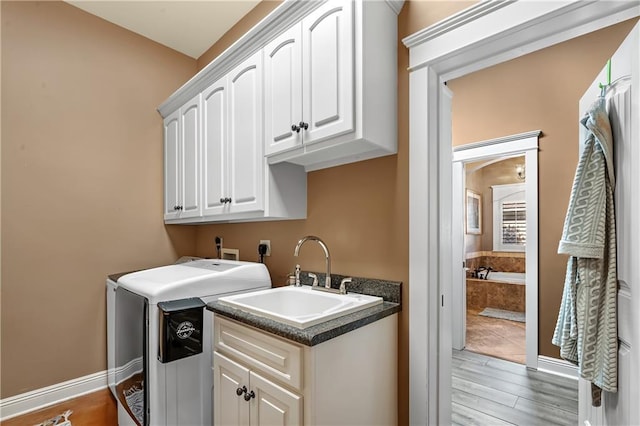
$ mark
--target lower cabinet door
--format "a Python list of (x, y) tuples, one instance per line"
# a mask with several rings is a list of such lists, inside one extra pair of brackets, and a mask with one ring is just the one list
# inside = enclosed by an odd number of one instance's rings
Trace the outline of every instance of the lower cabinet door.
[(303, 400), (301, 396), (291, 392), (222, 355), (214, 351), (213, 363), (214, 381), (213, 401), (214, 425), (219, 426), (290, 426), (303, 424)]
[(283, 388), (253, 372), (250, 372), (251, 391), (253, 391), (255, 395), (251, 402), (250, 412), (251, 426), (268, 426), (303, 425), (303, 402), (302, 397)]
[(241, 365), (214, 351), (214, 389), (213, 396), (214, 424), (217, 426), (249, 426), (250, 422), (249, 415), (249, 405), (244, 398), (244, 389), (249, 389), (249, 370)]

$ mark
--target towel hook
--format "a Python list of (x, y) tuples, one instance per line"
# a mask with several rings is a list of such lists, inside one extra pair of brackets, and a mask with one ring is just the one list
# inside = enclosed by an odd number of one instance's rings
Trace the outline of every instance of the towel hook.
[(601, 96), (605, 95), (606, 88), (611, 84), (611, 59), (609, 59), (606, 64), (606, 68), (607, 82), (606, 84), (599, 83), (599, 87), (601, 90)]

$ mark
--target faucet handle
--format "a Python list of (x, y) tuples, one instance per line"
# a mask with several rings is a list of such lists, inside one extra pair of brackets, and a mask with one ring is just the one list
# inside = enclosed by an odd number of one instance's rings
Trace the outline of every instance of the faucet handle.
[(309, 271), (308, 276), (313, 279), (312, 286), (318, 286), (318, 282), (317, 275), (314, 273), (310, 272)]
[(295, 286), (297, 287), (301, 286), (300, 279), (300, 270), (301, 272), (300, 265), (298, 264), (296, 264), (295, 269)]
[(339, 287), (340, 294), (345, 294), (347, 293), (346, 288), (346, 284), (348, 283), (352, 283), (352, 279), (350, 276), (349, 278), (345, 278), (341, 280), (340, 289)]

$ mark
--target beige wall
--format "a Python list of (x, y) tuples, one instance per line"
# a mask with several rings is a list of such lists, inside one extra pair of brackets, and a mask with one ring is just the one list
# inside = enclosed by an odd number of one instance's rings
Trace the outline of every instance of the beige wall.
[[(225, 246), (239, 248), (243, 259), (256, 260), (258, 239), (271, 239), (273, 255), (266, 259), (274, 284), (281, 284), (297, 260), (306, 269), (324, 269), (320, 248), (305, 245), (298, 260), (292, 254), (297, 239), (311, 233), (322, 237), (331, 249), (334, 272), (404, 281), (403, 308), (399, 324), (399, 423), (408, 425), (408, 85), (408, 53), (399, 40), (475, 2), (408, 1), (399, 16), (398, 43), (398, 155), (309, 173), (308, 180), (308, 216), (307, 220), (258, 223), (164, 227), (162, 221), (162, 122), (155, 108), (189, 78), (271, 10), (278, 2), (263, 2), (197, 61), (193, 60), (59, 2), (29, 3), (2, 2), (2, 244), (2, 398), (106, 369), (104, 278), (105, 274), (166, 263), (183, 254), (214, 255), (213, 237), (223, 235)], [(453, 128), (457, 144), (540, 128), (545, 132), (541, 153), (541, 187), (551, 194), (554, 181), (569, 181), (576, 159), (574, 147), (557, 155), (554, 150), (575, 136), (577, 110), (562, 111), (569, 119), (557, 120), (571, 129), (562, 131), (528, 116), (506, 119), (508, 113), (536, 108), (560, 115), (561, 99), (574, 96), (574, 75), (537, 65), (534, 99), (534, 106), (495, 93), (500, 88), (516, 93), (520, 83), (493, 77), (487, 98), (510, 100), (491, 117), (495, 126), (480, 122), (469, 110), (479, 90), (472, 76), (452, 82), (456, 92), (454, 117), (465, 117), (465, 126)], [(625, 29), (618, 28), (584, 41), (572, 57), (571, 43), (553, 56), (567, 66), (578, 60), (601, 64)], [(565, 265), (543, 264), (551, 269), (544, 279), (555, 278)], [(509, 65), (509, 73), (532, 73), (526, 66)], [(563, 212), (541, 220), (541, 228), (555, 223)], [(540, 293), (549, 301), (554, 291), (546, 288)], [(554, 199), (542, 198), (541, 209), (552, 204)], [(546, 93), (539, 86), (553, 83)]]
[[(469, 168), (474, 166), (474, 164), (466, 164), (467, 170), (465, 177), (465, 190), (470, 190), (482, 195), (483, 189), (482, 168), (473, 172), (468, 172)], [(465, 253), (470, 253), (477, 252), (482, 250), (482, 234), (474, 234), (464, 233), (465, 249)], [(465, 192), (465, 199), (464, 204), (466, 209), (466, 191)], [(483, 210), (483, 219), (486, 214)], [(487, 230), (486, 229), (483, 224), (483, 231)], [(464, 219), (466, 222), (466, 214)]]
[(196, 61), (61, 2), (2, 2), (2, 205), (1, 398), (106, 370), (105, 281), (107, 274), (170, 263), (180, 254), (193, 253), (195, 244), (194, 227), (164, 227), (162, 215), (162, 120), (155, 108), (196, 72)]
[(493, 193), (491, 187), (493, 185), (520, 183), (524, 182), (518, 179), (515, 170), (516, 164), (524, 164), (524, 157), (517, 157), (495, 163), (483, 168), (482, 173), (483, 186), (481, 190), (483, 197), (483, 220), (482, 251), (493, 251)]
[(578, 100), (631, 29), (636, 19), (604, 29), (449, 82), (448, 86), (453, 92), (453, 144), (458, 145), (539, 129), (543, 132), (540, 142), (539, 162), (539, 350), (542, 355), (559, 357), (559, 350), (550, 343), (555, 325), (562, 292), (567, 256), (557, 255), (557, 249), (577, 161), (578, 149)]
[(247, 32), (281, 3), (281, 0), (262, 0), (235, 25), (223, 35), (220, 39), (197, 59), (198, 70), (202, 69), (225, 50), (239, 38)]

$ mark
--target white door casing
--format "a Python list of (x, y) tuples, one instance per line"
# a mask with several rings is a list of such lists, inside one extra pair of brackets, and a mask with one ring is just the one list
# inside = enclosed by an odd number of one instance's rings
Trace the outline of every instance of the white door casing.
[(441, 288), (452, 284), (441, 279), (453, 268), (451, 251), (445, 249), (451, 239), (451, 213), (451, 203), (439, 204), (441, 193), (451, 193), (451, 145), (447, 140), (439, 140), (439, 128), (451, 125), (443, 120), (441, 112), (442, 88), (445, 81), (512, 59), (640, 15), (640, 4), (636, 2), (586, 2), (574, 0), (561, 2), (481, 2), (404, 39), (404, 44), (410, 49), (409, 86), (410, 117), (409, 140), (409, 263), (409, 292), (410, 327), (409, 334), (410, 424), (450, 424), (450, 412), (439, 409), (450, 404), (451, 388), (439, 384), (439, 378), (451, 375), (450, 367), (438, 356), (440, 352), (438, 310)]

